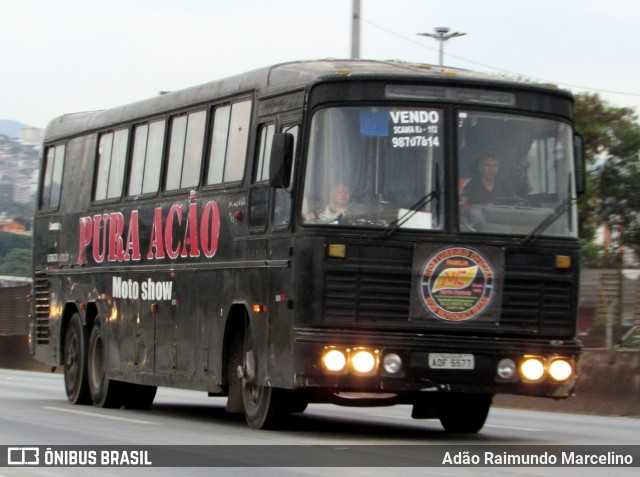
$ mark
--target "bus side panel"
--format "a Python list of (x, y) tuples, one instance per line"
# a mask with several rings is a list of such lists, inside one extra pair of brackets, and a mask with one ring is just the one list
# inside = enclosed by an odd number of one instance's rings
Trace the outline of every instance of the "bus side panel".
[(270, 240), (270, 251), (274, 266), (269, 269), (269, 371), (269, 381), (273, 386), (292, 389), (293, 383), (293, 355), (291, 338), (294, 315), (299, 304), (294, 298), (297, 294), (297, 282), (300, 277), (294, 276), (291, 262), (295, 259), (292, 239), (289, 236)]
[[(96, 134), (90, 134), (72, 139), (66, 143), (66, 147), (59, 208), (51, 211), (40, 211), (35, 214), (33, 238), (34, 298), (32, 348), (35, 358), (53, 366), (62, 364), (63, 314), (73, 312), (77, 303), (86, 303), (88, 296), (81, 293), (75, 279), (57, 275), (73, 265), (77, 248), (77, 228), (78, 214), (73, 212), (85, 209), (90, 205), (92, 182), (86, 177), (93, 177), (94, 158), (96, 143)], [(47, 268), (55, 273), (46, 273)]]

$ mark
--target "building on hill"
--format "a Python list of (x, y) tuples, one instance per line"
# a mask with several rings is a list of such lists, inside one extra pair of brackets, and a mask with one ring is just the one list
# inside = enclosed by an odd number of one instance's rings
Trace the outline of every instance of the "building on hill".
[(38, 148), (40, 147), (43, 140), (44, 134), (44, 130), (39, 128), (31, 127), (26, 127), (21, 129), (19, 138), (19, 142), (24, 145), (31, 146)]
[(26, 227), (25, 225), (10, 218), (2, 216), (0, 216), (0, 231), (5, 232), (26, 232)]

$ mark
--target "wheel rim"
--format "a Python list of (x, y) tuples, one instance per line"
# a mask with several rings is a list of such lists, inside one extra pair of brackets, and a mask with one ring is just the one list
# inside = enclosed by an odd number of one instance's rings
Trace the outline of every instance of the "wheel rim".
[(243, 387), (246, 394), (246, 401), (247, 407), (254, 409), (258, 408), (263, 399), (264, 393), (264, 387), (253, 383), (250, 383), (243, 379)]
[(89, 381), (92, 388), (95, 391), (99, 390), (102, 385), (103, 377), (103, 346), (101, 338), (99, 334), (93, 336), (93, 340), (89, 348), (90, 350), (89, 361)]
[(255, 360), (253, 354), (253, 343), (250, 336), (246, 344), (247, 348), (245, 355), (245, 359), (243, 367), (245, 375), (242, 380), (242, 383), (245, 405), (248, 410), (253, 411), (257, 410), (260, 406), (264, 398), (265, 391), (264, 386), (256, 384), (255, 369)]
[(79, 339), (76, 331), (72, 329), (68, 337), (66, 342), (65, 365), (68, 371), (66, 375), (71, 389), (75, 389), (79, 380), (79, 356), (80, 352), (79, 347)]

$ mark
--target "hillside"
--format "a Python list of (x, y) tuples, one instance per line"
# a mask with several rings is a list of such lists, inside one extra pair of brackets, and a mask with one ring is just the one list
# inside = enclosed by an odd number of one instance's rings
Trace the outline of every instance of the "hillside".
[(26, 125), (13, 120), (0, 119), (0, 133), (8, 136), (11, 138), (15, 138), (19, 137), (20, 132), (22, 128), (29, 127)]

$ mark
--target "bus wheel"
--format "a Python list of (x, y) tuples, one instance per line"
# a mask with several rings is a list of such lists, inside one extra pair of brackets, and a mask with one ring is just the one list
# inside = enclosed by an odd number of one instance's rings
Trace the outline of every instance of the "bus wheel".
[(106, 352), (103, 342), (100, 318), (96, 317), (89, 337), (88, 350), (88, 379), (91, 398), (95, 406), (103, 408), (115, 408), (120, 407), (123, 403), (123, 399), (124, 383), (108, 379), (104, 370), (104, 364)]
[(285, 401), (284, 390), (258, 384), (255, 381), (256, 369), (256, 363), (254, 357), (252, 340), (250, 328), (247, 328), (247, 332), (245, 338), (245, 353), (244, 363), (241, 369), (242, 381), (242, 400), (245, 418), (250, 427), (256, 429), (273, 429), (280, 426), (285, 413), (283, 412)]
[(443, 396), (436, 405), (436, 413), (442, 425), (447, 432), (454, 433), (476, 433), (480, 431), (484, 425), (492, 402), (492, 395), (486, 394), (454, 394)]
[(83, 330), (83, 326), (79, 316), (76, 312), (71, 318), (66, 331), (65, 336), (63, 353), (65, 390), (69, 401), (74, 404), (87, 404), (91, 403), (87, 374), (87, 337)]

